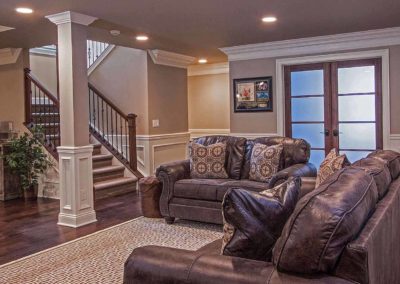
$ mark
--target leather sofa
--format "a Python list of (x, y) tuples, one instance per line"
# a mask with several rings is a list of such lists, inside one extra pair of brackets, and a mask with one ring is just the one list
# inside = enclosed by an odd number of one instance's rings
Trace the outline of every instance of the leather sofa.
[[(281, 183), (290, 176), (315, 177), (317, 172), (314, 166), (308, 162), (310, 155), (310, 146), (305, 140), (280, 137), (263, 137), (252, 139), (230, 136), (204, 136), (192, 141), (206, 146), (224, 141), (227, 145), (227, 155), (225, 167), (230, 179), (190, 179), (190, 164), (189, 160), (178, 161), (160, 165), (155, 173), (163, 185), (160, 201), (160, 210), (167, 223), (172, 224), (175, 218), (179, 218), (211, 223), (222, 224), (221, 204), (225, 193), (230, 187), (240, 187), (247, 190), (259, 192)], [(284, 147), (280, 163), (280, 171), (274, 175), (268, 183), (257, 182), (249, 180), (250, 160), (253, 147), (257, 143), (268, 145), (274, 145), (282, 143)], [(311, 188), (303, 187), (303, 195)]]
[[(391, 284), (400, 283), (400, 247), (399, 243), (400, 227), (400, 153), (378, 151), (370, 155), (373, 159), (361, 160), (335, 174), (332, 178), (299, 200), (294, 212), (286, 223), (284, 229), (273, 250), (273, 261), (259, 261), (221, 255), (221, 240), (217, 240), (196, 251), (154, 246), (143, 247), (135, 249), (125, 263), (124, 284), (139, 283), (189, 283), (194, 284), (229, 283), (233, 284), (260, 283), (339, 283), (352, 283)], [(351, 239), (345, 240), (356, 225), (361, 227)], [(289, 248), (282, 257), (282, 244), (289, 244)], [(389, 163), (381, 165), (374, 160), (380, 158)], [(290, 262), (296, 273), (287, 271)], [(311, 268), (321, 268), (321, 272), (312, 272)], [(330, 240), (327, 244), (322, 243), (324, 239)], [(309, 212), (300, 218), (304, 210)], [(341, 218), (330, 218), (342, 214)], [(353, 205), (348, 202), (353, 199)], [(390, 172), (386, 168), (389, 164)], [(293, 227), (297, 221), (297, 228)]]

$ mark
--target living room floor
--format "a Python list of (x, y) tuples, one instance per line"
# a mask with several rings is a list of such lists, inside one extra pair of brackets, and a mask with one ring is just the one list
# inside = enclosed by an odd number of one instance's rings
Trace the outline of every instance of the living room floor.
[(59, 200), (47, 199), (40, 198), (36, 201), (25, 201), (21, 199), (12, 200), (4, 202), (0, 201), (0, 265), (43, 250), (75, 239), (138, 217), (142, 215), (140, 207), (140, 201), (137, 193), (130, 193), (118, 196), (106, 198), (96, 201), (95, 206), (98, 222), (87, 225), (77, 229), (67, 227), (57, 226), (57, 221), (59, 210)]

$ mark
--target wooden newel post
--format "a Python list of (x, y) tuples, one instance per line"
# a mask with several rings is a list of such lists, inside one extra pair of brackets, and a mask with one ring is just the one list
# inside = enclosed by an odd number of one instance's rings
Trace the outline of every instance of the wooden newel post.
[(24, 71), (24, 82), (25, 102), (25, 123), (29, 124), (30, 123), (32, 122), (32, 111), (31, 107), (32, 103), (31, 92), (31, 81), (29, 75), (31, 70), (29, 68), (25, 68)]
[(128, 127), (129, 147), (129, 164), (131, 169), (135, 171), (137, 171), (137, 157), (136, 136), (136, 119), (137, 115), (131, 113), (127, 115), (128, 123)]

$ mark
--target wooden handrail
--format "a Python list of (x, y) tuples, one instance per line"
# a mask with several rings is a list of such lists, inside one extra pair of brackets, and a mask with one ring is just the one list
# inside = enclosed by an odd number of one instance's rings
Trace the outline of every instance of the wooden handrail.
[(39, 80), (30, 73), (32, 71), (28, 68), (25, 68), (24, 70), (26, 77), (27, 77), (34, 82), (35, 85), (51, 100), (53, 104), (55, 104), (58, 108), (59, 106), (59, 100), (45, 87), (39, 82)]
[(112, 102), (96, 88), (90, 83), (88, 83), (90, 89), (92, 89), (96, 94), (97, 95), (109, 105), (120, 115), (125, 119), (128, 120), (127, 114), (126, 116), (122, 110), (121, 110)]

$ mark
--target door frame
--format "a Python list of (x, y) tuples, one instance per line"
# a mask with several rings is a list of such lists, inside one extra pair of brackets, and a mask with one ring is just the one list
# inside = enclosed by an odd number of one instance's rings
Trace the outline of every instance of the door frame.
[(379, 50), (371, 50), (355, 52), (341, 53), (322, 55), (304, 56), (300, 57), (279, 59), (276, 60), (276, 106), (277, 120), (277, 134), (283, 136), (285, 135), (286, 116), (285, 113), (285, 92), (284, 67), (290, 65), (296, 65), (316, 63), (321, 63), (335, 61), (341, 61), (362, 59), (381, 58), (382, 64), (382, 119), (383, 149), (390, 149), (390, 100), (389, 67), (389, 49), (381, 49)]

